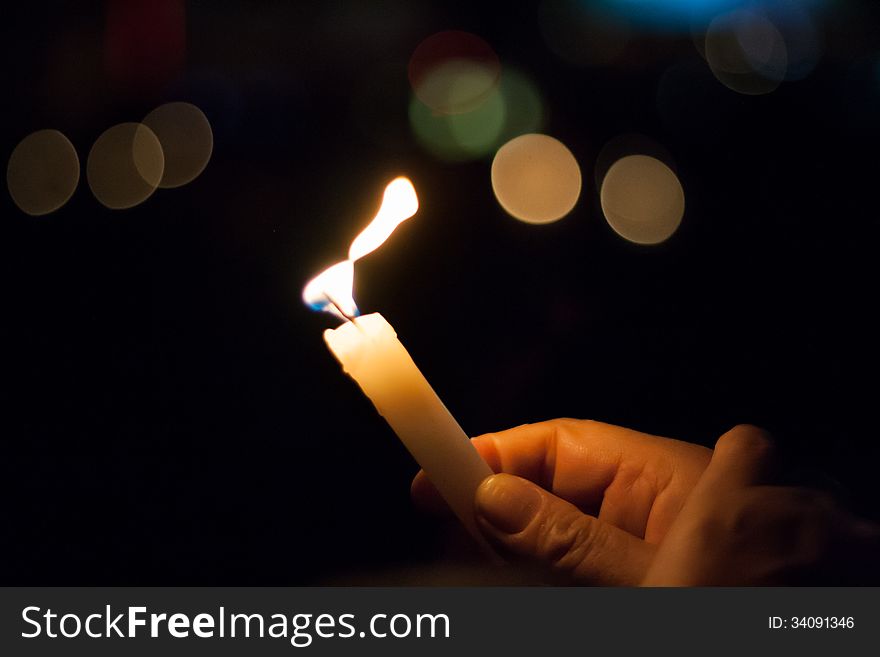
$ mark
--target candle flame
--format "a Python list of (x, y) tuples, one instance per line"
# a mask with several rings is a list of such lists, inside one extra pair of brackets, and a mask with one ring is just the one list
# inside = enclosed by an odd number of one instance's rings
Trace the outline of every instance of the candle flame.
[(402, 177), (398, 177), (387, 185), (383, 197), (383, 201), (377, 214), (367, 227), (354, 239), (350, 246), (348, 256), (349, 260), (355, 261), (373, 251), (386, 241), (398, 225), (415, 214), (418, 209), (418, 200), (414, 187), (409, 179)]
[(308, 282), (303, 291), (303, 301), (314, 310), (324, 310), (332, 313), (341, 319), (345, 319), (345, 315), (356, 316), (358, 312), (352, 293), (353, 285), (354, 263), (350, 259), (335, 264), (325, 270)]
[(358, 310), (353, 297), (354, 262), (381, 246), (401, 223), (415, 214), (418, 209), (418, 200), (414, 186), (408, 178), (398, 177), (386, 186), (381, 207), (375, 216), (363, 231), (355, 237), (350, 246), (347, 259), (333, 265), (308, 282), (303, 291), (303, 301), (313, 309), (328, 311), (341, 319), (358, 315)]

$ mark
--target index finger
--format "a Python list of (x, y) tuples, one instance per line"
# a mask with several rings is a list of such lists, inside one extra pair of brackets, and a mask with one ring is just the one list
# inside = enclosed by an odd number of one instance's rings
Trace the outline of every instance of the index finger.
[[(589, 512), (597, 513), (605, 492), (616, 480), (625, 485), (641, 477), (655, 480), (659, 491), (682, 463), (698, 462), (700, 470), (705, 466), (704, 448), (679, 441), (651, 435), (617, 426), (589, 420), (559, 419), (524, 425), (500, 432), (485, 434), (473, 439), (473, 444), (495, 473), (515, 474), (531, 481)], [(436, 507), (442, 503), (422, 472), (413, 481), (412, 492), (415, 501), (425, 507)], [(694, 459), (695, 450), (699, 450), (699, 458)]]

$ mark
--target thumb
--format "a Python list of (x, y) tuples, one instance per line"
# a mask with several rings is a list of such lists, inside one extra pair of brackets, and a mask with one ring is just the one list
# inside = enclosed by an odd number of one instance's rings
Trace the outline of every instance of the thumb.
[(498, 474), (485, 479), (477, 491), (475, 501), (477, 524), (492, 544), (503, 550), (570, 577), (582, 583), (605, 585), (636, 585), (644, 575), (654, 551), (653, 547), (635, 536), (581, 512), (578, 508), (522, 478), (507, 474)]

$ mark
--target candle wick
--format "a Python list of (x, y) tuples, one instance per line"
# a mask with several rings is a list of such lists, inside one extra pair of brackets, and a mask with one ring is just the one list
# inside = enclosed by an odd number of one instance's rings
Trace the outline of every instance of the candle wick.
[(335, 298), (327, 292), (325, 290), (324, 295), (332, 306), (334, 306), (339, 313), (345, 320), (356, 324), (354, 321), (355, 317), (345, 312)]

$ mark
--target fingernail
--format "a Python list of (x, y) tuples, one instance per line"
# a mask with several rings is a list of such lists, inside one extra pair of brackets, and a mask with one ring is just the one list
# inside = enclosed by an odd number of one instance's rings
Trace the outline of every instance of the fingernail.
[(503, 533), (512, 534), (517, 533), (525, 529), (537, 513), (541, 503), (540, 493), (525, 481), (512, 475), (502, 474), (489, 477), (478, 488), (475, 501), (477, 513), (495, 528)]

